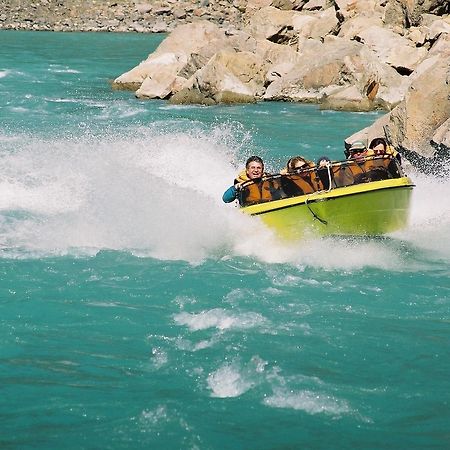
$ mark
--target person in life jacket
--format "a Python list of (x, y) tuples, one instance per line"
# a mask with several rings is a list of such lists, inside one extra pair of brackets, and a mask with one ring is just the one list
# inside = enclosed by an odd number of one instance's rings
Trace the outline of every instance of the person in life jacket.
[(360, 160), (364, 159), (364, 157), (368, 156), (372, 156), (374, 155), (374, 151), (367, 148), (365, 143), (361, 141), (357, 141), (352, 143), (349, 149), (345, 151), (345, 156), (346, 154), (347, 159), (351, 159)]
[(225, 203), (229, 203), (234, 201), (237, 198), (241, 185), (247, 181), (261, 179), (265, 175), (264, 170), (264, 163), (262, 159), (258, 156), (252, 156), (247, 159), (245, 169), (239, 173), (237, 177), (235, 178), (232, 186), (225, 191), (222, 198)]
[(294, 173), (300, 170), (313, 167), (316, 166), (314, 162), (308, 160), (301, 156), (296, 156), (289, 159), (285, 168), (280, 171), (280, 174), (283, 174)]
[(280, 171), (280, 174), (288, 176), (282, 176), (281, 181), (282, 185), (285, 192), (289, 197), (311, 193), (319, 189), (314, 177), (314, 172), (306, 170), (315, 167), (315, 163), (306, 159), (301, 156), (296, 156), (289, 159), (285, 168)]
[(385, 139), (383, 138), (373, 138), (369, 146), (369, 149), (373, 151), (375, 155), (380, 155), (389, 154), (393, 156), (401, 163), (401, 158), (400, 153), (396, 151), (393, 147), (387, 144)]
[(401, 176), (401, 170), (398, 165), (401, 165), (401, 157), (400, 153), (395, 150), (392, 146), (387, 144), (386, 140), (383, 138), (375, 138), (370, 142), (369, 148), (373, 151), (375, 155), (391, 155), (395, 158), (396, 162), (390, 160), (376, 161), (376, 166), (383, 166), (387, 171), (393, 178), (397, 178)]
[[(225, 203), (230, 203), (239, 197), (240, 204), (250, 204), (257, 203), (261, 201), (266, 201), (275, 200), (286, 196), (282, 190), (278, 180), (265, 180), (262, 178), (271, 174), (264, 172), (264, 161), (258, 156), (251, 156), (246, 162), (246, 169), (240, 172), (234, 181), (234, 185), (226, 190), (222, 198)], [(252, 181), (255, 183), (246, 183)]]

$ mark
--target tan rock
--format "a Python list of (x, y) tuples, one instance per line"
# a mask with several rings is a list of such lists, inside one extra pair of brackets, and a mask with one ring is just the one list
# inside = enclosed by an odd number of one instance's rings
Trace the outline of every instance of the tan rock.
[(383, 24), (381, 14), (374, 14), (369, 16), (362, 15), (354, 16), (350, 18), (341, 24), (340, 30), (338, 36), (343, 38), (352, 39), (360, 33), (372, 26), (377, 26), (381, 27)]
[(197, 102), (201, 99), (200, 103), (204, 103), (208, 104), (225, 102), (230, 103), (254, 102), (262, 93), (265, 73), (260, 61), (253, 53), (245, 52), (236, 52), (224, 50), (215, 54), (213, 58), (201, 69), (196, 72), (188, 81), (183, 89), (172, 97), (171, 102), (176, 103), (184, 103)]
[(402, 150), (406, 156), (414, 159), (417, 154), (427, 158), (434, 158), (439, 153), (450, 151), (449, 141), (450, 97), (450, 56), (438, 55), (423, 62), (423, 67), (418, 68), (419, 73), (415, 77), (403, 101), (388, 114), (379, 119), (371, 126), (346, 139), (347, 142), (364, 137), (375, 137), (383, 134), (383, 126), (387, 126), (393, 145), (397, 148)]
[(437, 40), (430, 49), (428, 53), (429, 57), (436, 54), (449, 55), (450, 51), (450, 34), (441, 34)]
[(420, 47), (424, 45), (427, 39), (427, 37), (429, 29), (426, 27), (411, 27), (404, 36), (411, 41), (418, 47)]
[(450, 116), (450, 71), (450, 57), (445, 58), (436, 58), (434, 62), (414, 80), (404, 100), (392, 113), (390, 122), (395, 143), (427, 157), (432, 156), (434, 152), (430, 145), (430, 141), (435, 132)]
[(409, 80), (396, 72), (393, 68), (380, 62), (374, 53), (359, 43), (338, 38), (333, 39), (329, 37), (322, 43), (316, 40), (309, 40), (305, 42), (299, 56), (288, 65), (281, 64), (270, 67), (266, 79), (266, 84), (270, 83), (263, 98), (270, 100), (292, 99), (319, 102), (323, 101), (331, 108), (343, 109), (342, 104), (346, 105), (345, 109), (361, 111), (377, 108), (392, 109), (402, 100), (409, 84)]
[(286, 42), (293, 37), (293, 18), (299, 15), (301, 13), (294, 11), (283, 11), (270, 6), (261, 9), (254, 14), (249, 20), (248, 25), (243, 29), (257, 39), (268, 39), (277, 42)]
[(433, 41), (437, 39), (441, 34), (450, 34), (450, 25), (447, 21), (440, 19), (436, 19), (438, 20), (433, 21), (429, 27), (429, 30), (427, 34), (427, 39)]
[(196, 22), (178, 27), (171, 33), (147, 59), (134, 68), (115, 79), (112, 87), (136, 90), (136, 95), (140, 98), (167, 98), (167, 88), (173, 85), (177, 76), (191, 62), (192, 54), (203, 55), (208, 59), (219, 49), (223, 47), (226, 37), (224, 31), (220, 30), (218, 26), (208, 22)]
[(332, 6), (324, 11), (296, 14), (292, 19), (292, 25), (295, 33), (301, 39), (307, 39), (311, 38), (315, 39), (324, 37), (337, 27), (338, 23), (334, 9)]
[(323, 10), (327, 8), (328, 3), (327, 0), (310, 0), (303, 6), (302, 10), (306, 11)]
[(174, 73), (171, 67), (162, 67), (157, 71), (156, 71), (151, 75), (146, 77), (139, 89), (135, 93), (136, 97), (150, 99), (156, 98), (165, 99), (172, 93), (172, 86), (176, 84), (177, 77)]
[(438, 147), (445, 147), (450, 150), (450, 118), (449, 118), (437, 129), (432, 138), (432, 143), (433, 143)]
[(270, 5), (278, 9), (285, 10), (292, 10), (294, 6), (294, 2), (290, 0), (273, 0)]
[(377, 9), (377, 0), (335, 0), (334, 2), (336, 6), (337, 13), (345, 20), (349, 19), (351, 17), (362, 14), (368, 17), (374, 14)]
[(266, 64), (270, 69), (270, 66), (275, 65), (282, 63), (297, 63), (301, 61), (301, 56), (294, 47), (285, 45), (278, 44), (265, 40), (256, 41), (256, 45), (253, 52), (260, 60), (262, 64)]
[(422, 59), (426, 58), (427, 50), (423, 48), (416, 48), (411, 41), (387, 29), (377, 26), (371, 26), (371, 27), (358, 33), (358, 40), (364, 44), (377, 54), (381, 61), (395, 68), (405, 69), (412, 72)]

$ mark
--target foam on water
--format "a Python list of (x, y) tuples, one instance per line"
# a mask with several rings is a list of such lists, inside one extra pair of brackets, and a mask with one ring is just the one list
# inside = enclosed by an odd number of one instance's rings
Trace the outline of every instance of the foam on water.
[(252, 387), (252, 383), (242, 378), (241, 374), (230, 366), (224, 366), (212, 374), (208, 377), (208, 384), (212, 391), (214, 396), (222, 398), (229, 397), (236, 397), (242, 394)]
[[(345, 399), (338, 398), (328, 392), (331, 388), (318, 379), (312, 379), (298, 375), (296, 380), (289, 380), (280, 375), (278, 367), (267, 368), (268, 363), (255, 354), (248, 362), (243, 362), (238, 359), (223, 364), (207, 376), (207, 385), (213, 397), (226, 398), (238, 397), (258, 387), (258, 392), (254, 394), (263, 405), (272, 408), (277, 408), (301, 410), (311, 415), (322, 414), (330, 415), (336, 418), (350, 414), (358, 416)], [(297, 383), (314, 385), (314, 390), (293, 388)]]
[(309, 265), (330, 269), (352, 269), (366, 266), (405, 270), (405, 252), (420, 248), (447, 260), (450, 254), (450, 243), (446, 238), (450, 230), (450, 185), (420, 174), (412, 174), (417, 186), (414, 192), (410, 228), (384, 239), (317, 239), (294, 243), (282, 243), (258, 219), (245, 216), (235, 206), (222, 204), (221, 196), (241, 165), (248, 137), (231, 126), (219, 125), (206, 131), (194, 123), (190, 130), (174, 132), (166, 122), (166, 127), (135, 128), (124, 133), (106, 131), (104, 136), (92, 136), (87, 129), (84, 136), (49, 140), (22, 135), (19, 146), (17, 137), (1, 137), (5, 147), (0, 155), (2, 166), (0, 177), (0, 241), (3, 249), (30, 251), (44, 254), (62, 254), (87, 250), (110, 249), (132, 251), (139, 255), (165, 259), (181, 259), (194, 263), (210, 257), (248, 256), (270, 263), (289, 263), (300, 266)]
[(218, 330), (235, 329), (245, 329), (254, 327), (263, 324), (266, 320), (261, 314), (248, 312), (246, 313), (238, 313), (218, 308), (194, 314), (183, 312), (175, 315), (174, 319), (178, 324), (188, 326), (191, 331), (201, 330), (211, 328), (217, 328)]
[(341, 401), (329, 395), (313, 392), (307, 390), (295, 392), (284, 389), (279, 389), (270, 396), (264, 399), (264, 404), (271, 407), (291, 409), (298, 410), (302, 410), (310, 414), (315, 414), (322, 413), (337, 416), (344, 414), (348, 414), (351, 410), (345, 401)]

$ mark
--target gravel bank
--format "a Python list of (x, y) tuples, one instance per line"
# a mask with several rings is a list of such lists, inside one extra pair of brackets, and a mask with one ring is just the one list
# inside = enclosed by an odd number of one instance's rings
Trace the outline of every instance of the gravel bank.
[(193, 22), (197, 19), (208, 20), (226, 28), (238, 26), (242, 18), (246, 2), (239, 0), (232, 1), (222, 0), (176, 0), (137, 2), (128, 0), (107, 1), (95, 0), (39, 0), (32, 2), (24, 0), (2, 0), (2, 8), (0, 14), (0, 29), (47, 31), (135, 32), (150, 33), (168, 32), (180, 24)]

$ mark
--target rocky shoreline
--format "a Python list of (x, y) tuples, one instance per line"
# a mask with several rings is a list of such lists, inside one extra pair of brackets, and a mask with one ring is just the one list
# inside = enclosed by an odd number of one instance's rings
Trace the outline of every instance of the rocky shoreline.
[(53, 31), (116, 32), (163, 33), (172, 31), (176, 26), (200, 19), (209, 21), (223, 27), (235, 27), (241, 23), (246, 1), (238, 0), (231, 2), (224, 0), (183, 0), (151, 1), (113, 0), (108, 1), (100, 0), (36, 0), (31, 2), (22, 0), (2, 0), (2, 9), (0, 13), (0, 29), (39, 31)]
[(348, 138), (347, 142), (358, 139), (372, 139), (388, 130), (393, 145), (414, 160), (441, 165), (450, 152), (450, 2), (445, 0), (164, 0), (141, 2), (126, 0), (37, 0), (31, 3), (20, 0), (3, 0), (3, 8), (0, 14), (0, 29), (69, 31), (170, 32), (168, 36), (148, 58), (113, 81), (113, 88), (134, 90), (136, 97), (145, 99), (160, 98), (175, 103), (197, 103), (205, 105), (277, 100), (319, 104), (322, 108), (355, 111), (386, 110), (386, 114), (372, 126)]

